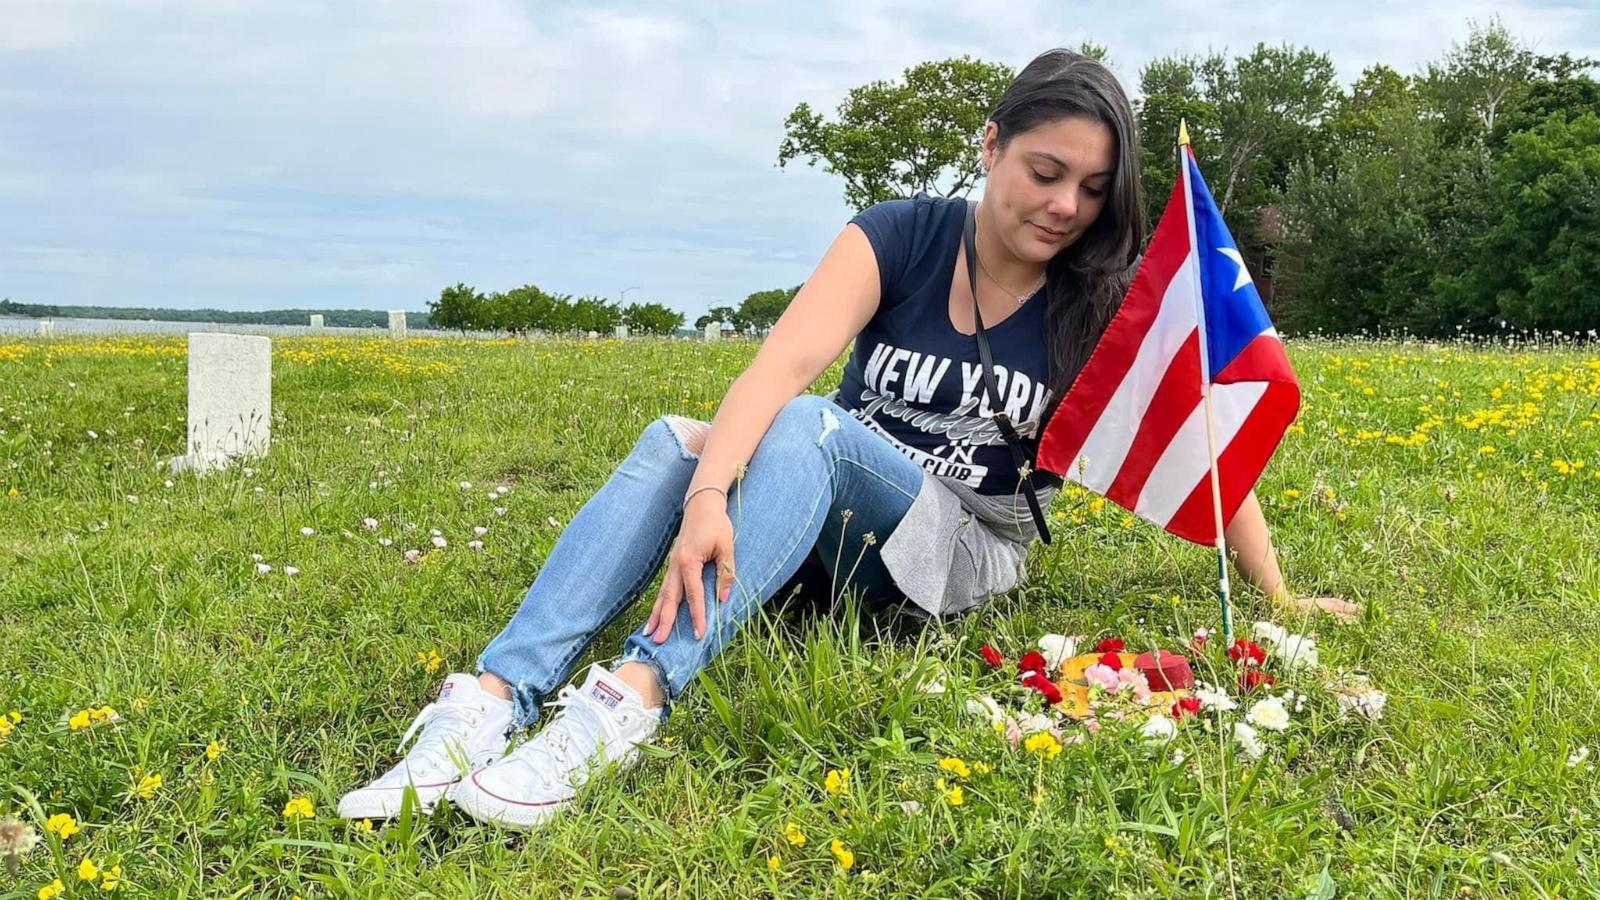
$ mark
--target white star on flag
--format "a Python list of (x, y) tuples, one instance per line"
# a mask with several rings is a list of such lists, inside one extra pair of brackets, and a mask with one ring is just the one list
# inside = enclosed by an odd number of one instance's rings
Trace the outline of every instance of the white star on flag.
[(1235, 291), (1244, 286), (1251, 283), (1251, 279), (1241, 255), (1236, 249), (1229, 247), (1218, 247), (1217, 251), (1232, 260), (1238, 268), (1237, 279), (1233, 286)]

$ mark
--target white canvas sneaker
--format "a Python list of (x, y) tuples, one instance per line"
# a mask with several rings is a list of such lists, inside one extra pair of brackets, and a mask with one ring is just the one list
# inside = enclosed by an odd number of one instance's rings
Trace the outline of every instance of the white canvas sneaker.
[(436, 701), (429, 704), (417, 715), (396, 749), (401, 753), (414, 735), (418, 739), (401, 761), (377, 780), (342, 797), (337, 811), (343, 819), (392, 818), (400, 813), (405, 788), (409, 785), (415, 788), (421, 812), (430, 812), (441, 798), (446, 798), (471, 770), (487, 765), (504, 754), (513, 716), (512, 702), (482, 690), (475, 676), (457, 673), (447, 677)]
[(537, 825), (568, 804), (592, 773), (612, 763), (625, 765), (638, 756), (637, 745), (648, 742), (659, 727), (660, 711), (646, 708), (640, 695), (603, 666), (592, 665), (581, 688), (568, 684), (549, 705), (561, 708), (544, 729), (496, 762), (474, 772), (458, 786), (451, 799), (455, 806), (483, 822), (524, 829)]

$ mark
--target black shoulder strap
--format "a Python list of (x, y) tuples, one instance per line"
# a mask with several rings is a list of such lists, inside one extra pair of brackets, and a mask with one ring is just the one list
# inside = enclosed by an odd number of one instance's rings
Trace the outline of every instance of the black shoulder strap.
[(977, 262), (975, 240), (975, 204), (968, 200), (963, 238), (966, 263), (974, 306), (975, 336), (979, 352), (981, 373), (980, 383), (993, 413), (993, 419), (1010, 450), (1019, 474), (1019, 487), (1023, 492), (1042, 541), (1048, 545), (1052, 540), (1036, 491), (1031, 457), (1004, 408), (995, 380), (993, 359), (977, 300)]

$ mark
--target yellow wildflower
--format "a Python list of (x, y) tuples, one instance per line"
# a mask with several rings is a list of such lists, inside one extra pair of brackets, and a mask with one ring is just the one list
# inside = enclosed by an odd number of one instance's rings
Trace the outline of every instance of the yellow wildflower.
[(140, 798), (147, 800), (153, 799), (157, 790), (163, 786), (163, 777), (156, 772), (143, 776), (136, 787), (135, 792)]
[(840, 839), (832, 839), (830, 846), (830, 851), (837, 861), (839, 866), (844, 870), (848, 871), (854, 866), (854, 857), (853, 852), (846, 847)]
[(1288, 499), (1295, 499), (1300, 497), (1301, 493), (1299, 490), (1290, 488), (1283, 491), (1283, 496)]
[(431, 649), (426, 651), (417, 651), (416, 656), (418, 665), (423, 668), (426, 673), (431, 674), (436, 673), (443, 665), (444, 661), (435, 650)]
[(848, 792), (850, 772), (848, 768), (831, 770), (825, 775), (825, 789), (831, 795), (840, 795)]
[(16, 711), (12, 711), (8, 714), (0, 717), (0, 745), (3, 745), (20, 722), (22, 718), (20, 713)]
[(20, 496), (20, 493), (16, 487), (12, 485), (7, 492), (8, 496), (14, 498)]
[(979, 774), (988, 774), (993, 771), (993, 767), (989, 764), (983, 761), (978, 761), (973, 764), (972, 769)]
[(63, 894), (64, 890), (64, 886), (58, 877), (51, 883), (40, 888), (37, 894), (38, 900), (55, 900)]
[(100, 890), (108, 892), (117, 890), (121, 885), (122, 868), (119, 864), (102, 871), (102, 881), (100, 885)]
[(786, 825), (784, 832), (785, 839), (792, 845), (796, 847), (802, 847), (806, 844), (807, 840), (806, 836), (796, 823), (791, 822)]
[(373, 830), (374, 826), (370, 818), (365, 818), (352, 823), (352, 827), (357, 831), (364, 834), (370, 834)]
[(778, 871), (781, 866), (781, 859), (775, 855), (771, 855), (767, 861), (767, 867), (770, 871), (774, 872)]
[(86, 709), (82, 709), (69, 718), (69, 728), (73, 731), (79, 731), (87, 728), (91, 726), (90, 710)]
[(59, 813), (50, 816), (45, 825), (45, 832), (58, 835), (63, 842), (81, 831), (78, 824), (70, 814), (64, 813)]
[(1053, 758), (1062, 751), (1062, 746), (1052, 734), (1046, 731), (1042, 731), (1029, 736), (1024, 742), (1025, 749), (1031, 752), (1037, 753), (1046, 758)]
[(226, 742), (221, 740), (212, 740), (207, 745), (204, 752), (207, 759), (213, 761), (220, 757), (227, 749)]
[(100, 871), (91, 858), (86, 857), (80, 862), (77, 872), (79, 879), (83, 881), (93, 881), (99, 877)]
[(307, 819), (314, 818), (315, 814), (313, 803), (306, 797), (301, 796), (291, 799), (285, 806), (282, 813), (285, 818), (298, 818)]
[(104, 723), (118, 718), (118, 714), (116, 710), (109, 706), (102, 706), (88, 711), (94, 723)]
[(960, 777), (969, 777), (971, 773), (967, 764), (959, 758), (949, 757), (940, 760), (938, 764), (941, 769), (952, 773)]
[(952, 787), (948, 786), (945, 779), (941, 778), (936, 781), (936, 785), (943, 795), (948, 803), (953, 806), (959, 806), (964, 804), (964, 789), (959, 785)]

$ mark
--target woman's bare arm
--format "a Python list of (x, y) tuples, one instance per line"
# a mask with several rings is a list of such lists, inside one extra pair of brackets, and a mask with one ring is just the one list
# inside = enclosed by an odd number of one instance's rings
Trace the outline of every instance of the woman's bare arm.
[(1357, 605), (1336, 597), (1299, 598), (1289, 592), (1282, 577), (1265, 518), (1253, 489), (1245, 498), (1223, 533), (1238, 573), (1262, 592), (1274, 609), (1301, 613), (1319, 609), (1341, 619), (1354, 619), (1361, 611)]

